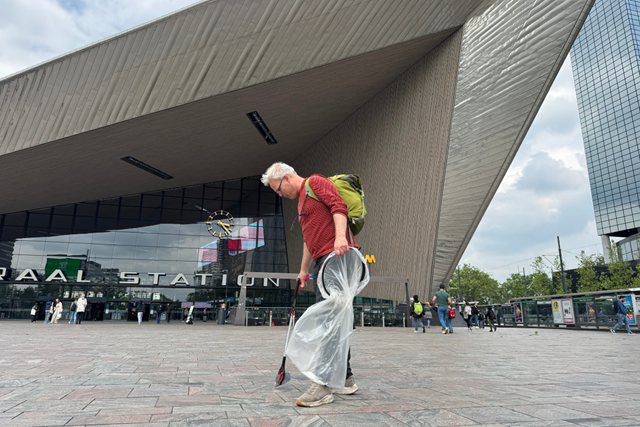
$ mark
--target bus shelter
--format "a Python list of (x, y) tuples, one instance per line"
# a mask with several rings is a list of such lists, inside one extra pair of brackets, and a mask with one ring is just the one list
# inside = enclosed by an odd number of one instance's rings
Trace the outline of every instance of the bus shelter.
[[(617, 315), (616, 304), (620, 296), (624, 296), (624, 302), (630, 326), (640, 329), (640, 323), (638, 319), (640, 303), (640, 288), (621, 289), (580, 293), (537, 296), (510, 299), (508, 303), (504, 304), (491, 305), (497, 316), (498, 325), (503, 326), (526, 327), (562, 327), (596, 329), (610, 328), (617, 323)], [(481, 309), (486, 310), (490, 305), (483, 305)]]

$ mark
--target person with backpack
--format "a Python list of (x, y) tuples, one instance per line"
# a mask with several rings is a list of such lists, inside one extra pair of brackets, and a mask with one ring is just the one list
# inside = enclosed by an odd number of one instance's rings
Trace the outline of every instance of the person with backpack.
[(449, 315), (451, 304), (451, 298), (449, 294), (445, 291), (445, 287), (444, 283), (439, 285), (440, 290), (434, 294), (432, 301), (433, 305), (437, 307), (439, 320), (442, 326), (442, 334), (453, 333), (453, 327), (452, 329), (451, 319)]
[(70, 315), (68, 324), (75, 324), (76, 320), (77, 310), (77, 302), (78, 298), (75, 298), (75, 299), (72, 303), (69, 309), (69, 315)]
[(414, 333), (419, 333), (419, 327), (421, 327), (424, 334), (426, 331), (422, 319), (424, 315), (425, 310), (423, 304), (418, 300), (418, 295), (413, 295), (413, 302), (411, 308), (411, 314), (413, 319), (414, 329), (415, 327)]
[(616, 311), (618, 319), (618, 323), (609, 331), (614, 335), (617, 328), (623, 325), (626, 327), (628, 334), (633, 335), (632, 331), (630, 330), (629, 321), (627, 314), (626, 308), (624, 304), (625, 296), (620, 295), (617, 302), (616, 306)]
[(486, 316), (487, 321), (490, 327), (490, 332), (496, 331), (497, 329), (495, 325), (497, 323), (496, 320), (496, 316), (494, 312), (491, 307), (488, 307), (487, 311)]
[(477, 301), (472, 308), (471, 306), (471, 325), (477, 327), (475, 328), (479, 328), (479, 322), (478, 324), (479, 318), (479, 310), (477, 306)]
[[(359, 178), (353, 175), (342, 175), (329, 178), (315, 174), (307, 178), (300, 177), (291, 166), (281, 162), (277, 162), (270, 166), (261, 178), (261, 182), (276, 192), (279, 196), (293, 200), (298, 199), (298, 220), (301, 226), (304, 241), (302, 261), (298, 279), (301, 289), (305, 287), (311, 270), (313, 274), (316, 303), (324, 300), (318, 287), (317, 278), (321, 267), (332, 252), (338, 257), (348, 252), (351, 247), (358, 248), (354, 236), (362, 226), (366, 212), (361, 198), (363, 195), (361, 187), (356, 188), (360, 183)], [(334, 389), (322, 384), (313, 383), (307, 391), (295, 401), (297, 405), (307, 407), (318, 406), (334, 402), (333, 394), (353, 394), (358, 390), (350, 365), (350, 350), (347, 357), (347, 370), (344, 388), (340, 390)], [(353, 191), (350, 195), (349, 205), (358, 207), (359, 213), (352, 213), (340, 191), (349, 191), (350, 187)]]

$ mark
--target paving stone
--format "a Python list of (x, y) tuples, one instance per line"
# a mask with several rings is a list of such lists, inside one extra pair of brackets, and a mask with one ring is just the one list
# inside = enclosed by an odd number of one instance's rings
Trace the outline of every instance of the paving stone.
[(561, 420), (585, 418), (593, 418), (593, 415), (559, 406), (555, 405), (530, 405), (526, 406), (522, 405), (523, 406), (511, 406), (508, 408), (544, 420)]
[[(294, 402), (311, 384), (292, 364), (287, 365), (293, 380), (275, 389), (274, 377), (281, 360), (286, 328), (239, 328), (201, 323), (188, 328), (183, 324), (157, 325), (108, 322), (91, 322), (81, 328), (48, 328), (23, 322), (0, 322), (0, 335), (24, 344), (0, 346), (0, 425), (54, 425), (67, 422), (71, 425), (101, 425), (166, 427), (198, 425), (243, 426), (310, 426), (377, 425), (505, 427), (640, 426), (640, 368), (635, 369), (640, 340), (619, 341), (628, 351), (611, 354), (611, 334), (547, 329), (534, 337), (531, 330), (502, 328), (497, 335), (480, 330), (443, 336), (434, 329), (414, 337), (410, 328), (367, 328), (352, 335), (352, 365), (360, 391), (353, 396), (335, 395), (334, 403), (315, 408), (298, 408)], [(66, 343), (64, 351), (44, 351), (39, 343), (52, 337)], [(575, 353), (573, 349), (584, 348), (587, 341), (590, 351)]]
[(146, 423), (150, 421), (152, 415), (99, 415), (95, 416), (88, 416), (74, 417), (66, 424), (68, 425), (78, 426), (104, 424), (121, 424), (142, 423)]
[(126, 408), (143, 407), (152, 407), (157, 405), (158, 398), (116, 398), (112, 399), (96, 399), (91, 402), (87, 407), (87, 409), (99, 410), (104, 409), (113, 409), (122, 407)]
[(514, 422), (533, 421), (537, 422), (541, 418), (534, 417), (502, 407), (478, 407), (474, 408), (462, 408), (450, 409), (450, 411), (479, 423), (505, 423)]
[(252, 427), (330, 427), (329, 423), (318, 416), (314, 415), (307, 416), (292, 416), (270, 417), (250, 417), (248, 420)]
[(406, 427), (406, 424), (403, 423), (385, 413), (370, 413), (368, 414), (350, 414), (348, 417), (341, 414), (325, 415), (321, 417), (324, 420), (332, 427), (369, 427), (373, 426), (380, 427)]
[(424, 426), (428, 427), (455, 426), (476, 426), (477, 423), (465, 417), (458, 415), (446, 410), (437, 409), (435, 410), (426, 410), (399, 412), (393, 412), (389, 414), (398, 420), (403, 422), (408, 425), (417, 427)]
[(64, 400), (80, 400), (90, 402), (95, 399), (116, 398), (124, 398), (128, 396), (133, 389), (131, 388), (116, 388), (114, 389), (91, 389), (75, 390), (64, 396)]

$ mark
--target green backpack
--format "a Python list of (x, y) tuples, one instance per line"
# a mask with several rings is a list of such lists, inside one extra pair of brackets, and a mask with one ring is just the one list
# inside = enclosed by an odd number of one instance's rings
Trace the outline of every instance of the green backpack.
[(417, 302), (415, 302), (414, 305), (414, 313), (417, 315), (421, 315), (423, 311), (423, 307), (421, 303)]
[[(350, 174), (344, 174), (327, 177), (335, 186), (339, 194), (346, 204), (348, 211), (348, 222), (350, 230), (355, 237), (362, 229), (364, 225), (367, 212), (364, 203), (364, 193), (360, 177)], [(317, 201), (319, 201), (310, 186), (308, 180), (305, 181), (305, 190), (306, 194)]]

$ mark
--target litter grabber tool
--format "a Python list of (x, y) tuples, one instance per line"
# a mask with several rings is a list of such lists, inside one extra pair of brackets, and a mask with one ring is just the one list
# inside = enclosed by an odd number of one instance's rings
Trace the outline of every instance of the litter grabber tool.
[[(283, 356), (282, 363), (276, 377), (276, 382), (275, 386), (277, 387), (287, 382), (291, 379), (290, 373), (286, 371), (285, 367), (286, 361), (286, 350), (289, 340), (291, 329), (295, 316), (295, 309), (298, 293), (300, 292), (301, 282), (299, 278), (297, 281), (297, 289), (293, 299), (292, 310), (290, 316), (289, 323), (285, 345), (285, 352)], [(309, 276), (307, 276), (305, 281), (309, 281)]]

